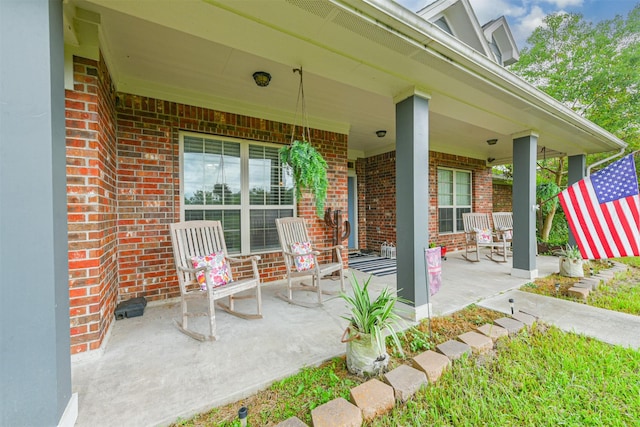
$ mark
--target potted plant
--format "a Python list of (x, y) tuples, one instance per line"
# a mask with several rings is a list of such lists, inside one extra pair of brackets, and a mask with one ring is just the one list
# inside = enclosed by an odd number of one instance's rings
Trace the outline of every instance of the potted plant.
[(440, 247), (441, 251), (441, 258), (444, 260), (446, 260), (446, 256), (447, 250), (446, 246), (440, 245), (435, 244), (437, 243), (431, 242), (429, 244), (429, 248), (431, 248)]
[(303, 191), (307, 190), (312, 192), (315, 198), (316, 206), (316, 212), (320, 218), (324, 218), (324, 207), (327, 195), (328, 184), (327, 173), (327, 163), (319, 152), (312, 147), (310, 143), (306, 141), (294, 140), (290, 145), (282, 147), (279, 151), (280, 161), (291, 168), (294, 180), (295, 190), (297, 200), (300, 201)]
[(566, 245), (566, 247), (560, 251), (560, 257), (559, 261), (560, 267), (560, 275), (567, 277), (584, 277), (583, 260), (579, 248), (576, 246)]
[(383, 373), (389, 360), (385, 342), (385, 332), (389, 333), (399, 353), (404, 356), (396, 329), (400, 324), (400, 316), (393, 311), (396, 301), (404, 301), (386, 286), (378, 296), (372, 300), (369, 294), (368, 287), (372, 277), (371, 275), (361, 287), (354, 274), (352, 281), (353, 297), (343, 292), (339, 295), (347, 304), (350, 311), (350, 316), (343, 316), (349, 323), (341, 340), (347, 344), (346, 361), (348, 371), (359, 376), (374, 376)]

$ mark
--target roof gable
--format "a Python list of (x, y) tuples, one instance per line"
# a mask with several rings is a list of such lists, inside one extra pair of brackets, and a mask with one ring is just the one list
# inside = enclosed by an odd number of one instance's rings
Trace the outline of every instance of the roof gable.
[(505, 17), (503, 16), (495, 20), (491, 21), (483, 26), (483, 30), (485, 37), (491, 45), (493, 43), (498, 48), (502, 59), (497, 61), (503, 65), (510, 65), (518, 61), (519, 57), (519, 51)]
[(432, 23), (442, 30), (455, 37), (475, 50), (501, 65), (510, 65), (518, 60), (519, 54), (507, 22), (504, 16), (481, 26), (468, 0), (437, 0), (415, 13), (424, 19)]

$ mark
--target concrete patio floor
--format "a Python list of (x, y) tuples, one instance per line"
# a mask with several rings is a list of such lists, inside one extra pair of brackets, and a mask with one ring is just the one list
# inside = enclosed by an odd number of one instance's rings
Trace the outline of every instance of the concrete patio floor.
[[(240, 400), (297, 371), (304, 366), (312, 366), (345, 353), (345, 344), (339, 342), (347, 322), (340, 317), (347, 314), (344, 302), (339, 298), (328, 299), (321, 308), (307, 308), (291, 305), (275, 297), (276, 292), (283, 290), (286, 285), (282, 282), (263, 285), (263, 319), (250, 321), (237, 318), (220, 310), (216, 310), (219, 340), (212, 342), (199, 342), (181, 333), (172, 322), (180, 316), (178, 302), (148, 306), (143, 316), (114, 322), (109, 338), (101, 353), (72, 360), (72, 385), (79, 398), (79, 412), (76, 426), (148, 426), (165, 425), (217, 406)], [(484, 259), (477, 263), (468, 262), (458, 253), (450, 253), (443, 263), (443, 283), (439, 292), (431, 299), (434, 316), (445, 315), (522, 285), (529, 280), (510, 276), (511, 262), (503, 264)], [(558, 271), (558, 258), (538, 256), (537, 267), (541, 277)], [(395, 288), (397, 278), (393, 276), (373, 277), (370, 288), (378, 291), (388, 286)], [(325, 280), (322, 285), (328, 289), (339, 290), (339, 281)], [(360, 280), (369, 275), (350, 269), (348, 276), (355, 274)], [(254, 308), (254, 300), (240, 302), (249, 305)], [(313, 299), (313, 294), (303, 292), (308, 298)]]

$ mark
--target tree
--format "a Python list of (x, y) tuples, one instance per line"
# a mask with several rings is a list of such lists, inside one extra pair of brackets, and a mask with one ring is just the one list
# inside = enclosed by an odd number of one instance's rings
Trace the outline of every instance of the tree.
[[(527, 41), (531, 47), (522, 50), (519, 61), (511, 66), (511, 70), (576, 112), (627, 142), (631, 151), (640, 148), (640, 3), (628, 13), (626, 20), (619, 16), (611, 20), (603, 21), (596, 25), (585, 21), (580, 14), (560, 13), (549, 15), (543, 20), (543, 25), (535, 30)], [(554, 183), (561, 187), (564, 183), (566, 162), (561, 158), (551, 160), (540, 166), (541, 181)], [(549, 209), (540, 232), (541, 239), (547, 241), (556, 209)], [(589, 158), (590, 163), (605, 156), (604, 155), (594, 155)]]

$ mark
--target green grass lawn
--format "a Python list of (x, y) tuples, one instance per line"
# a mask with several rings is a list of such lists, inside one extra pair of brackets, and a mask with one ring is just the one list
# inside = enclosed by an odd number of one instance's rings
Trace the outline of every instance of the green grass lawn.
[(591, 425), (604, 426), (636, 426), (640, 417), (640, 352), (608, 345), (595, 340), (572, 334), (564, 333), (555, 328), (539, 328), (534, 331), (520, 335), (515, 339), (504, 341), (493, 358), (471, 358), (456, 364), (434, 385), (422, 390), (411, 402), (372, 422), (371, 426), (447, 426), (451, 425), (528, 426), (556, 426), (560, 425), (579, 426)]
[[(640, 418), (640, 352), (606, 344), (589, 338), (563, 332), (553, 327), (538, 325), (535, 329), (524, 331), (514, 338), (499, 341), (495, 352), (488, 356), (474, 356), (455, 363), (436, 384), (423, 389), (413, 399), (366, 426), (456, 426), (460, 425), (521, 426), (583, 425), (614, 426), (635, 425)], [(183, 420), (175, 425), (194, 426), (238, 426), (237, 409), (244, 404), (249, 408), (249, 426), (271, 426), (295, 415), (311, 426), (311, 409), (338, 397), (349, 399), (349, 389), (365, 381), (346, 372), (344, 358), (336, 358), (318, 367), (309, 367), (240, 402), (213, 409), (190, 420)], [(473, 306), (449, 316), (434, 318), (432, 326), (434, 341), (429, 339), (426, 321), (403, 335), (403, 347), (410, 357), (473, 328), (503, 315), (499, 313)], [(389, 368), (411, 361), (394, 355)]]
[[(614, 278), (603, 283), (595, 290), (591, 291), (587, 300), (587, 304), (602, 308), (636, 315), (640, 315), (640, 268), (635, 267), (640, 265), (640, 257), (633, 257), (616, 260), (631, 266), (627, 272), (617, 273)], [(556, 274), (535, 280), (523, 286), (521, 290), (543, 295), (575, 300), (568, 296), (567, 290), (580, 279), (563, 277)], [(598, 271), (603, 267), (596, 263), (592, 263)], [(557, 292), (555, 288), (556, 283), (560, 285)]]

